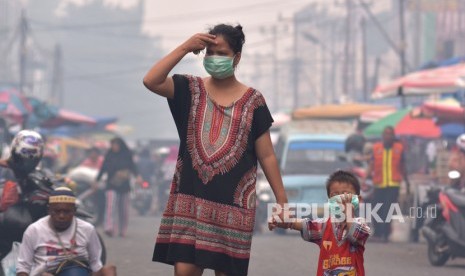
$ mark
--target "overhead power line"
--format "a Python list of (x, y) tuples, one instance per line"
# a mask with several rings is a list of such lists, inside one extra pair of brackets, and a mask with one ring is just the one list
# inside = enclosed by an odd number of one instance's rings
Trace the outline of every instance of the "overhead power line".
[(307, 0), (292, 0), (284, 1), (278, 0), (280, 1), (271, 1), (251, 4), (233, 8), (225, 8), (180, 14), (164, 16), (156, 18), (141, 20), (116, 21), (112, 22), (103, 22), (88, 24), (80, 24), (58, 25), (49, 22), (45, 22), (38, 20), (31, 19), (30, 21), (36, 24), (45, 26), (46, 27), (40, 31), (52, 31), (63, 30), (84, 29), (107, 28), (135, 25), (138, 25), (142, 23), (150, 24), (159, 23), (167, 23), (172, 24), (178, 22), (181, 24), (185, 24), (189, 22), (204, 20), (206, 16), (210, 16), (213, 14), (217, 16), (223, 13), (226, 14), (230, 14), (238, 12), (250, 12), (256, 9), (262, 9), (273, 6), (279, 5), (288, 6), (291, 4), (300, 4), (304, 3), (319, 2), (316, 0), (311, 1)]

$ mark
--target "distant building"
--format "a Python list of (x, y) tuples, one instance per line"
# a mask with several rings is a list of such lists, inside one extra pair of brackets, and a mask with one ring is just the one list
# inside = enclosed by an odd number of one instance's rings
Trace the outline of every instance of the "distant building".
[[(139, 1), (132, 8), (124, 9), (113, 5), (107, 6), (103, 0), (87, 1), (80, 5), (58, 0), (42, 0), (40, 1), (28, 1), (26, 8), (26, 16), (28, 23), (28, 35), (27, 94), (35, 96), (53, 103), (60, 103), (65, 107), (88, 115), (103, 116), (118, 116), (120, 124), (130, 125), (135, 131), (131, 134), (135, 138), (166, 137), (176, 137), (175, 125), (165, 122), (172, 122), (166, 102), (150, 93), (142, 85), (143, 76), (153, 63), (164, 54), (157, 38), (149, 37), (142, 33), (145, 1)], [(3, 26), (14, 29), (20, 17), (20, 7), (9, 6), (18, 1), (0, 0), (0, 36), (4, 36), (2, 30)], [(17, 46), (13, 46), (15, 52), (7, 62), (7, 66), (0, 66), (0, 82), (5, 83), (17, 84), (18, 58)], [(0, 49), (4, 49), (5, 42), (0, 42)]]
[[(311, 4), (294, 14), (294, 26), (296, 46), (295, 52), (297, 58), (291, 65), (290, 72), (296, 72), (297, 87), (300, 106), (347, 101), (359, 101), (369, 98), (369, 94), (378, 82), (388, 81), (400, 75), (400, 60), (398, 55), (358, 1), (352, 0), (324, 1)], [(405, 1), (405, 20), (407, 72), (415, 70), (427, 62), (465, 55), (465, 0), (416, 0), (414, 1)], [(401, 48), (400, 35), (399, 0), (381, 1), (366, 1), (372, 13), (395, 44)], [(366, 46), (366, 79), (364, 79), (363, 60), (362, 27), (361, 22), (365, 18)], [(364, 92), (364, 81), (368, 92)], [(346, 15), (350, 9), (350, 18)], [(418, 99), (408, 99), (414, 102)]]
[(11, 87), (16, 85), (19, 73), (17, 64), (18, 64), (19, 55), (17, 49), (13, 43), (19, 22), (20, 15), (22, 6), (21, 1), (0, 0), (0, 48), (3, 52), (0, 52), (0, 88), (5, 87)]

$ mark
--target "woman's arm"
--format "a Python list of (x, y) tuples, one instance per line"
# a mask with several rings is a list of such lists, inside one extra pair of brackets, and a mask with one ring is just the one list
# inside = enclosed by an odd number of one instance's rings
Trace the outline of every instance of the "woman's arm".
[(95, 180), (95, 182), (98, 182), (107, 171), (108, 169), (108, 159), (106, 156), (101, 167)]
[(266, 131), (255, 141), (256, 153), (261, 166), (270, 185), (276, 198), (276, 202), (281, 205), (288, 203), (287, 196), (285, 192), (280, 171), (271, 140), (269, 131)]
[(193, 36), (155, 64), (144, 77), (143, 82), (146, 88), (159, 95), (165, 97), (172, 99), (174, 95), (174, 84), (172, 78), (167, 76), (170, 72), (183, 57), (190, 52), (203, 50), (208, 44), (215, 44), (215, 35), (200, 33)]

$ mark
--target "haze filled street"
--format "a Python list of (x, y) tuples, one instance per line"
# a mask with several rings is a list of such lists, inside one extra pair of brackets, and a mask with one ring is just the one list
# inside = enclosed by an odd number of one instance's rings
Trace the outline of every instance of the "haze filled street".
[[(253, 240), (251, 260), (249, 270), (249, 275), (315, 275), (317, 266), (318, 250), (317, 246), (303, 241), (297, 233), (288, 234), (283, 236), (267, 232), (256, 236)], [(427, 276), (456, 275), (463, 275), (465, 271), (465, 259), (449, 260), (444, 267), (433, 267), (428, 262), (426, 254), (427, 247), (425, 243), (414, 244), (408, 243), (390, 243), (386, 244), (369, 242), (366, 247), (365, 256), (365, 267), (367, 275), (423, 275)], [(158, 230), (160, 217), (156, 216), (141, 217), (133, 214), (127, 238), (104, 238), (107, 246), (109, 262), (117, 265), (118, 275), (128, 276), (133, 275), (173, 275), (172, 267), (164, 264), (151, 262), (155, 236)], [(213, 271), (207, 270), (203, 275), (214, 275)]]

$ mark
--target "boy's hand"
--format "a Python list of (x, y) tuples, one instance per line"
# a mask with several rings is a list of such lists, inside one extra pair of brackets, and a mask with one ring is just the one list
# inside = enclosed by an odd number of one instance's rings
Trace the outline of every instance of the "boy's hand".
[(270, 218), (272, 219), (268, 221), (268, 229), (271, 231), (275, 230), (274, 229), (278, 227), (277, 224), (276, 220), (274, 218)]
[(272, 231), (276, 228), (288, 229), (291, 228), (292, 222), (284, 222), (278, 223), (273, 217), (272, 220), (268, 222), (268, 228), (271, 232)]
[(278, 215), (277, 213), (280, 222), (277, 221), (275, 216), (273, 216), (269, 219), (268, 223), (268, 227), (270, 231), (274, 230), (276, 228), (290, 229), (292, 222), (291, 218), (292, 214), (289, 209), (282, 208)]
[(352, 194), (343, 194), (342, 196), (341, 194), (342, 204), (344, 207), (345, 223), (350, 222), (353, 220), (354, 214), (354, 206), (352, 203)]

